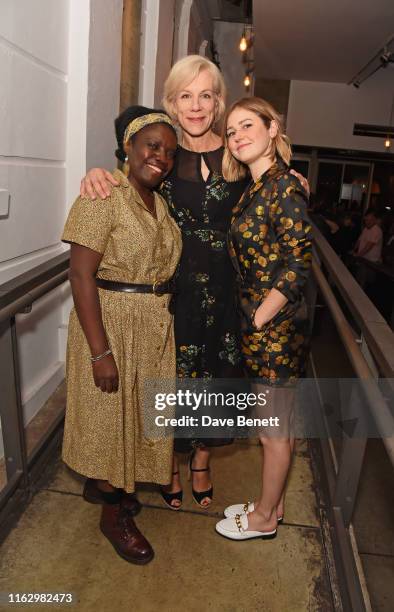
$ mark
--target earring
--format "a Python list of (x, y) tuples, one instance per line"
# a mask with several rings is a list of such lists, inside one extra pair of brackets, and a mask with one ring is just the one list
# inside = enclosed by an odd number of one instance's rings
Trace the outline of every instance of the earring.
[(129, 175), (129, 171), (128, 156), (126, 155), (122, 168), (123, 173), (127, 176)]

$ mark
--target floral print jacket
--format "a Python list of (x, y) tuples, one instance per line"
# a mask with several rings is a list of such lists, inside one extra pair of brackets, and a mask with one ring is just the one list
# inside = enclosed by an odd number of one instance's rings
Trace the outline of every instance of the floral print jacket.
[(272, 288), (276, 288), (287, 297), (288, 302), (275, 317), (275, 323), (296, 312), (303, 300), (303, 288), (307, 279), (312, 255), (311, 226), (306, 213), (307, 196), (298, 179), (289, 173), (287, 166), (281, 160), (277, 160), (259, 179), (247, 188), (238, 204), (234, 207), (229, 236), (229, 249), (232, 260), (238, 274), (239, 301), (244, 321), (249, 328), (254, 328), (254, 312)]

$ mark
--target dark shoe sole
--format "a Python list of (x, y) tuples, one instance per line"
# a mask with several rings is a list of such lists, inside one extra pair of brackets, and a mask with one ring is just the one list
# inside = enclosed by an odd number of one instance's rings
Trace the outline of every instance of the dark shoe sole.
[(276, 538), (277, 536), (277, 532), (276, 530), (274, 534), (272, 534), (260, 536), (260, 539), (267, 540), (271, 540)]
[(117, 549), (114, 545), (112, 545), (117, 554), (123, 559), (128, 562), (134, 564), (140, 565), (144, 565), (150, 563), (154, 558), (154, 553), (149, 557), (145, 559), (140, 560), (132, 559), (128, 557), (123, 553)]
[(226, 540), (230, 540), (234, 542), (245, 542), (258, 539), (265, 540), (272, 540), (276, 538), (277, 536), (277, 530), (274, 534), (264, 535), (260, 535), (245, 539), (236, 539), (230, 538), (219, 532), (215, 530), (215, 533), (220, 536), (226, 539)]
[(115, 551), (121, 558), (130, 563), (139, 565), (143, 565), (147, 564), (153, 560), (154, 556), (154, 552), (151, 553), (153, 554), (149, 557), (141, 559), (133, 559), (129, 557), (115, 546), (109, 539), (103, 531), (100, 525), (100, 529), (102, 533), (107, 540), (111, 545)]

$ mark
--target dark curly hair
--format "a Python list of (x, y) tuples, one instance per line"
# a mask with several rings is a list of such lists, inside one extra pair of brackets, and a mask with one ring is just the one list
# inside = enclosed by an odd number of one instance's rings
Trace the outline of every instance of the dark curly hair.
[[(130, 122), (139, 117), (153, 113), (162, 113), (167, 115), (167, 113), (160, 109), (155, 109), (142, 106), (130, 106), (123, 111), (115, 120), (115, 130), (118, 147), (115, 152), (116, 157), (122, 162), (124, 162), (126, 158), (126, 153), (124, 149), (123, 142), (125, 131)], [(131, 138), (132, 142), (136, 133)], [(168, 124), (170, 128), (172, 127)]]

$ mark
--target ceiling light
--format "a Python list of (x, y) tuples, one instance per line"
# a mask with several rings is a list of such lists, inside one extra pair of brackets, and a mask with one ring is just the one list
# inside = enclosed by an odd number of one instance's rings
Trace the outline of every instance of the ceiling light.
[(240, 41), (239, 45), (239, 49), (243, 52), (247, 50), (248, 44), (245, 35), (243, 35)]
[(389, 149), (391, 146), (391, 142), (390, 138), (387, 138), (385, 141), (384, 145), (386, 149)]
[(251, 83), (250, 75), (248, 74), (246, 74), (244, 80), (244, 85), (245, 87), (249, 87)]

